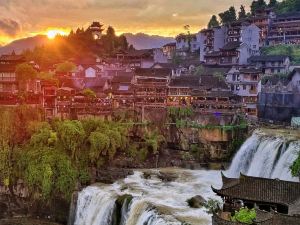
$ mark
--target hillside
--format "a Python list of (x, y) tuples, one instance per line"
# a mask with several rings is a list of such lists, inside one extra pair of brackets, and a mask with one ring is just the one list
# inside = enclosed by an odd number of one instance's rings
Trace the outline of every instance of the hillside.
[(133, 34), (131, 33), (125, 33), (124, 35), (126, 36), (128, 43), (133, 45), (136, 49), (146, 49), (157, 48), (161, 47), (166, 44), (175, 41), (175, 39), (171, 37), (166, 37), (155, 35), (150, 35), (142, 33)]
[(20, 53), (24, 50), (28, 49), (32, 49), (36, 46), (40, 46), (45, 44), (50, 40), (44, 35), (39, 35), (35, 36), (16, 40), (4, 46), (0, 47), (0, 54), (5, 54), (10, 53), (14, 50), (16, 53)]

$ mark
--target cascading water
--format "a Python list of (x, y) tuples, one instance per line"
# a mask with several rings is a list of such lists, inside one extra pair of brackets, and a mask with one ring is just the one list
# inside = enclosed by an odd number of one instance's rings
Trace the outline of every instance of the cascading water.
[[(211, 189), (211, 185), (217, 188), (221, 185), (220, 171), (206, 171), (202, 170), (194, 171), (178, 169), (164, 169), (161, 171), (175, 174), (177, 178), (171, 182), (164, 182), (158, 177), (159, 170), (146, 170), (151, 173), (151, 178), (143, 176), (143, 171), (137, 171), (132, 175), (123, 180), (118, 181), (111, 185), (98, 184), (88, 187), (79, 193), (77, 205), (75, 221), (74, 225), (183, 225), (187, 224), (196, 225), (207, 225), (211, 224), (211, 217), (202, 209), (193, 209), (188, 206), (187, 199), (200, 194), (206, 199), (211, 198), (217, 198)], [(300, 152), (300, 139), (299, 134), (295, 136), (288, 134), (281, 134), (278, 130), (276, 134), (259, 130), (254, 132), (252, 136), (247, 139), (235, 156), (229, 169), (225, 174), (230, 177), (239, 177), (241, 172), (250, 176), (254, 176), (270, 178), (276, 178), (292, 181), (298, 179), (291, 177), (290, 167)]]
[[(164, 182), (157, 177), (158, 170), (150, 170), (151, 174), (151, 178), (145, 178), (142, 171), (137, 171), (132, 175), (123, 180), (118, 181), (112, 185), (107, 185), (97, 184), (93, 186), (89, 186), (79, 193), (76, 212), (75, 225), (181, 225), (185, 224), (198, 225), (206, 225), (211, 224), (211, 219), (204, 209), (194, 209), (189, 207), (187, 201), (190, 198), (200, 194), (206, 199), (211, 198), (217, 198), (211, 190), (211, 184), (219, 188), (221, 184), (219, 171), (193, 171), (178, 169), (163, 169), (164, 172), (170, 172), (177, 177), (173, 182)], [(121, 202), (121, 206), (117, 206), (117, 202)]]
[(290, 137), (289, 135), (283, 135), (279, 133), (274, 135), (274, 134), (265, 133), (260, 130), (258, 130), (244, 143), (234, 158), (231, 165), (229, 169), (226, 173), (227, 176), (232, 177), (239, 177), (240, 173), (252, 176), (285, 180), (292, 181), (298, 181), (298, 179), (291, 176), (290, 167), (297, 157), (300, 151), (300, 142), (299, 138)]

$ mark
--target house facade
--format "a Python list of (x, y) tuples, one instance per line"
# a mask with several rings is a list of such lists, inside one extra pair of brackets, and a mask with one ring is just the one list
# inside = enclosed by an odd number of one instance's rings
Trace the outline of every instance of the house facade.
[(243, 108), (243, 112), (248, 115), (256, 117), (257, 115), (257, 106), (258, 86), (261, 76), (261, 70), (253, 67), (237, 68), (234, 67), (227, 73), (226, 78), (226, 82), (230, 87), (234, 94), (238, 95), (242, 98)]

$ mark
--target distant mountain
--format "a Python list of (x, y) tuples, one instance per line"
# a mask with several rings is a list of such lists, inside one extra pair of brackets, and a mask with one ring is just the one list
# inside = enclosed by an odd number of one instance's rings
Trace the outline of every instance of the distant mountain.
[[(155, 35), (149, 35), (142, 33), (133, 34), (131, 33), (127, 33), (123, 35), (125, 35), (129, 43), (133, 45), (136, 49), (144, 49), (157, 48), (161, 47), (166, 44), (175, 41), (174, 38), (170, 37), (166, 37)], [(16, 40), (6, 45), (2, 46), (0, 46), (0, 55), (3, 54), (8, 54), (14, 51), (18, 54), (27, 49), (32, 49), (36, 47), (36, 46), (40, 46), (48, 43), (50, 41), (49, 40), (46, 35), (39, 35), (31, 37)]]
[(16, 40), (4, 46), (0, 47), (0, 55), (2, 54), (6, 54), (10, 53), (14, 50), (17, 54), (22, 52), (24, 50), (28, 49), (32, 49), (37, 46), (40, 46), (45, 44), (50, 40), (44, 35), (39, 35), (31, 37)]
[(161, 47), (166, 44), (171, 42), (175, 42), (175, 39), (171, 37), (165, 37), (157, 35), (150, 35), (142, 33), (133, 34), (131, 33), (125, 33), (124, 35), (126, 36), (128, 43), (133, 45), (136, 49), (146, 49), (157, 48)]

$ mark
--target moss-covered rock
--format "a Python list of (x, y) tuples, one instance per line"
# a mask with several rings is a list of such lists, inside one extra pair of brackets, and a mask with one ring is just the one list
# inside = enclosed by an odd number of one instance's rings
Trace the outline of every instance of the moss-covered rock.
[(198, 195), (196, 196), (195, 196), (187, 200), (188, 205), (192, 208), (203, 208), (201, 207), (205, 206), (206, 201), (202, 196)]

